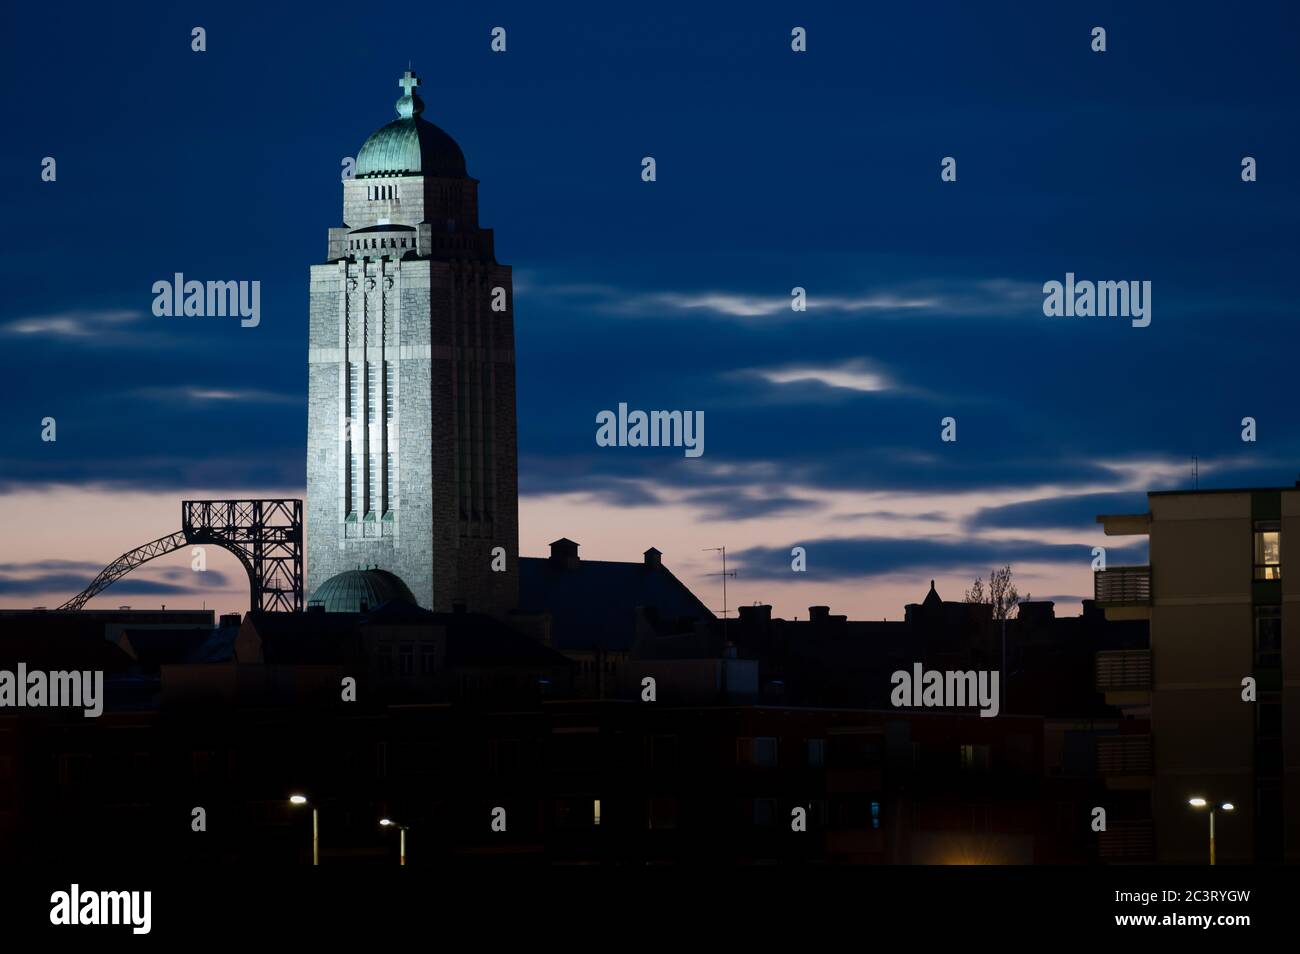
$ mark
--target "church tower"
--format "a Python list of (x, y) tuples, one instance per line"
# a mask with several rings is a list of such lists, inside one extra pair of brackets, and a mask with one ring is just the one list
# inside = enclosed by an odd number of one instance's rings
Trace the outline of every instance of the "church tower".
[(468, 175), (462, 150), (448, 134), (422, 117), (424, 105), (414, 89), (421, 83), (409, 70), (399, 82), (398, 117), (368, 137), (357, 156), (353, 178), (343, 181), (343, 227), (329, 229), (327, 263), (311, 266), (310, 286), (307, 555), (307, 592), (339, 573), (373, 566), (397, 575), (423, 607), (445, 612), (462, 603), (472, 611), (502, 614), (516, 607), (518, 581), (517, 463), (512, 271), (495, 260), (492, 231), (478, 227), (477, 180)]

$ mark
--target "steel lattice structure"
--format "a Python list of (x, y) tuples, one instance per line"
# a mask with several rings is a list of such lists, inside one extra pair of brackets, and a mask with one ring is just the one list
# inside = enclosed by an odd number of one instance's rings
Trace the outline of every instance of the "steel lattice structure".
[(182, 530), (128, 551), (111, 563), (80, 593), (62, 605), (60, 609), (80, 610), (92, 598), (135, 568), (155, 558), (187, 546), (208, 544), (222, 547), (235, 555), (248, 574), (250, 585), (250, 608), (254, 610), (299, 611), (303, 610), (303, 531), (301, 499), (263, 499), (259, 500), (228, 500), (182, 501)]

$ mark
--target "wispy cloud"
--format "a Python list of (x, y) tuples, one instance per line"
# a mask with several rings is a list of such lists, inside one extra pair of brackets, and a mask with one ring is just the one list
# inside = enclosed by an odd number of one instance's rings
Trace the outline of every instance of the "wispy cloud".
[(142, 388), (129, 392), (132, 396), (163, 403), (173, 403), (178, 401), (209, 403), (282, 404), (300, 404), (305, 400), (304, 396), (288, 394), (250, 388), (231, 388), (192, 386), (172, 387)]
[(806, 311), (793, 311), (791, 292), (765, 293), (719, 289), (684, 291), (649, 291), (606, 284), (550, 282), (533, 273), (516, 282), (516, 293), (543, 298), (560, 298), (594, 310), (640, 317), (705, 316), (744, 321), (785, 319), (798, 322), (816, 315), (858, 316), (872, 314), (890, 316), (921, 312), (939, 315), (988, 315), (1016, 313), (1042, 302), (1039, 283), (1002, 279), (976, 280), (929, 280), (851, 292), (820, 291), (811, 287), (806, 290)]
[[(793, 316), (802, 314), (791, 309), (791, 295), (761, 296), (713, 291), (692, 293), (665, 292), (635, 295), (625, 303), (625, 307), (638, 312), (652, 309), (711, 312), (718, 315), (740, 318), (770, 317), (787, 313)], [(928, 309), (936, 308), (940, 300), (930, 297), (911, 297), (889, 293), (854, 296), (832, 295), (823, 296), (808, 295), (807, 310), (852, 313)]]
[(143, 312), (126, 309), (108, 309), (104, 310), (71, 310), (62, 312), (18, 318), (0, 325), (0, 333), (11, 336), (24, 336), (63, 339), (93, 338), (120, 331), (124, 326), (143, 317)]
[(750, 369), (749, 373), (753, 374), (773, 384), (781, 385), (804, 383), (817, 383), (832, 388), (866, 392), (875, 392), (889, 389), (891, 384), (887, 376), (860, 359), (829, 365), (796, 365), (783, 367)]
[[(1034, 539), (987, 540), (956, 537), (915, 538), (862, 537), (819, 539), (800, 541), (809, 555), (810, 578), (816, 562), (816, 577), (827, 579), (867, 578), (909, 572), (924, 574), (945, 570), (979, 570), (993, 565), (1030, 563), (1063, 566), (1086, 566), (1092, 551), (1087, 544), (1046, 542)], [(789, 579), (790, 548), (757, 546), (737, 551), (734, 558), (737, 570), (753, 578)], [(1108, 548), (1112, 559), (1140, 562), (1146, 558), (1145, 540), (1138, 543)]]

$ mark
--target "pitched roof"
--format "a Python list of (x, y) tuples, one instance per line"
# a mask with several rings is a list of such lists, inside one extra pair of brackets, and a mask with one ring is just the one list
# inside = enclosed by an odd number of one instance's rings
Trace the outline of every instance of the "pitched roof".
[(665, 567), (659, 564), (581, 560), (570, 563), (560, 560), (524, 557), (519, 560), (519, 607), (522, 612), (533, 613), (549, 611), (552, 617), (552, 645), (561, 650), (588, 650), (595, 648), (619, 652), (630, 650), (635, 638), (635, 608), (652, 606), (663, 620), (714, 620), (714, 614)]

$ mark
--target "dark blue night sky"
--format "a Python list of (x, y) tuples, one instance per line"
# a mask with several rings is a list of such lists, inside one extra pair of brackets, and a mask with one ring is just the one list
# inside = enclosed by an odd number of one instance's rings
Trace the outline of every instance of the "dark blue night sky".
[[(1008, 562), (1068, 566), (1085, 580), (1097, 513), (1144, 509), (1143, 490), (1190, 486), (1190, 457), (1201, 458), (1201, 486), (1290, 485), (1300, 469), (1300, 426), (1295, 419), (1297, 210), (1297, 8), (1290, 4), (1098, 3), (640, 5), (413, 5), (21, 4), (5, 29), (3, 175), (7, 232), (0, 337), (6, 413), (0, 416), (0, 499), (52, 486), (156, 490), (164, 508), (192, 487), (223, 487), (232, 495), (304, 486), (307, 276), (341, 217), (340, 161), (394, 114), (398, 77), (411, 60), (431, 119), (461, 143), (501, 260), (515, 267), (524, 552), (537, 552), (527, 501), (589, 493), (592, 522), (661, 506), (665, 523), (691, 523), (704, 545), (728, 540), (751, 582), (781, 575), (790, 545), (832, 539), (812, 562), (825, 582), (911, 570), (916, 579)], [(706, 455), (597, 448), (593, 415), (620, 403), (706, 411)], [(262, 281), (262, 324), (243, 330), (234, 318), (154, 318), (150, 286), (172, 276)], [(1120, 319), (1044, 317), (1041, 286), (1069, 272), (1086, 279), (1152, 281), (1152, 325), (1141, 330)], [(939, 443), (939, 420), (958, 419), (958, 443)], [(808, 54), (789, 51), (794, 25), (808, 28)], [(507, 28), (508, 53), (489, 51), (491, 27)], [(808, 312), (788, 309), (792, 286), (808, 289)], [(958, 182), (940, 182), (941, 157), (957, 158)], [(58, 419), (57, 444), (39, 441), (43, 417)], [(1257, 418), (1259, 442), (1241, 442), (1241, 418)], [(1258, 159), (1258, 182), (1241, 182), (1242, 156)], [(658, 182), (641, 182), (641, 157), (656, 157)], [(1091, 28), (1107, 28), (1107, 53), (1090, 51)], [(43, 156), (57, 158), (58, 182), (40, 181)], [(194, 25), (207, 29), (207, 53), (189, 49)], [(33, 556), (72, 559), (66, 545), (51, 543)], [(898, 521), (899, 501), (918, 501), (913, 519)]]

